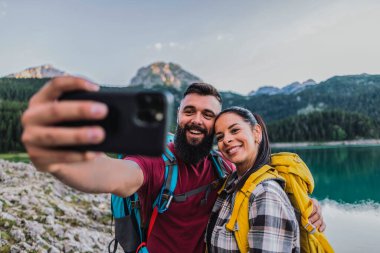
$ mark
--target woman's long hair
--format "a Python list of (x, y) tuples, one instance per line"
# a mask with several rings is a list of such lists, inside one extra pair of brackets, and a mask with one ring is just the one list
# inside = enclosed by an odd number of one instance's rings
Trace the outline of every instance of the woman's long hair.
[(215, 122), (217, 121), (220, 116), (226, 113), (234, 113), (239, 116), (253, 128), (257, 124), (261, 125), (262, 133), (262, 139), (259, 145), (258, 153), (256, 157), (254, 164), (244, 175), (241, 179), (236, 186), (235, 190), (240, 190), (243, 186), (245, 182), (249, 177), (253, 173), (266, 164), (270, 163), (270, 158), (271, 152), (268, 134), (267, 133), (267, 129), (265, 123), (260, 115), (253, 113), (247, 109), (240, 107), (234, 106), (224, 110), (216, 117)]

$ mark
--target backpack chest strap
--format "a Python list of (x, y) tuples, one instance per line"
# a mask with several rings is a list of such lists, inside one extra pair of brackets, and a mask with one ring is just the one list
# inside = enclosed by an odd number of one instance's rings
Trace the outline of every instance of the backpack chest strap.
[(206, 196), (204, 200), (207, 200), (207, 196), (210, 191), (217, 188), (223, 180), (224, 179), (218, 179), (211, 182), (211, 183), (197, 188), (184, 193), (176, 195), (173, 196), (173, 200), (176, 202), (184, 202), (190, 197), (197, 194), (202, 192), (206, 192)]

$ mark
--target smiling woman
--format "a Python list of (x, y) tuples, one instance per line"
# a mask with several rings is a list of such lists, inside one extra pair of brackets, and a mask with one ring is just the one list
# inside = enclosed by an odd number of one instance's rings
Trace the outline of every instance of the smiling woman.
[(214, 206), (206, 232), (207, 247), (209, 252), (252, 252), (334, 252), (323, 233), (325, 226), (323, 222), (316, 224), (309, 215), (313, 213), (312, 209), (319, 207), (316, 201), (310, 199), (309, 194), (313, 191), (314, 185), (313, 177), (305, 163), (301, 160), (297, 154), (287, 153), (271, 154), (268, 135), (265, 124), (260, 116), (240, 107), (231, 107), (221, 112), (215, 119), (215, 133), (219, 149), (225, 157), (236, 165), (236, 171), (229, 176)]
[[(234, 231), (229, 229), (230, 217), (234, 216), (235, 205), (239, 203), (237, 193), (248, 187), (252, 188), (250, 183), (253, 173), (265, 167), (270, 161), (270, 153), (269, 141), (265, 125), (260, 116), (254, 115), (246, 109), (238, 107), (232, 107), (220, 113), (215, 120), (215, 133), (219, 149), (225, 157), (236, 165), (236, 172), (230, 176), (214, 207), (206, 233), (208, 252), (234, 252), (238, 250), (245, 252), (253, 250), (257, 252), (300, 252), (300, 236), (298, 223), (292, 206), (284, 190), (284, 181), (278, 178), (269, 178), (258, 183), (250, 195), (248, 205), (248, 215), (244, 223), (250, 225), (248, 230), (241, 239)], [(239, 226), (240, 230), (244, 230), (243, 226)]]

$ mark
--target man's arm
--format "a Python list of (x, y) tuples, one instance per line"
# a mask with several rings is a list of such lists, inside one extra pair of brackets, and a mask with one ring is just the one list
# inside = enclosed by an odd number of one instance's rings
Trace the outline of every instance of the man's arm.
[(129, 196), (138, 190), (141, 186), (143, 182), (143, 174), (141, 169), (135, 162), (111, 158), (105, 155), (102, 155), (88, 161), (79, 163), (70, 163), (68, 164), (62, 163), (56, 167), (55, 171), (50, 173), (67, 185), (84, 192), (95, 193), (112, 193), (124, 197)]
[(39, 171), (50, 173), (66, 184), (81, 191), (98, 193), (103, 192), (114, 193), (121, 196), (127, 196), (138, 190), (143, 182), (143, 174), (139, 166), (135, 162), (112, 159), (101, 153), (66, 151), (58, 150), (59, 146), (66, 145), (94, 144), (102, 142), (105, 137), (104, 129), (98, 126), (69, 128), (54, 126), (57, 122), (79, 120), (98, 120), (106, 117), (108, 110), (105, 104), (88, 101), (60, 101), (56, 100), (64, 93), (75, 90), (97, 91), (99, 87), (81, 78), (69, 77), (60, 77), (51, 80), (46, 84), (30, 99), (28, 109), (22, 114), (22, 122), (24, 129), (22, 136), (22, 140), (32, 162)]
[(322, 214), (322, 210), (318, 201), (317, 199), (311, 198), (311, 199), (313, 203), (313, 210), (309, 218), (309, 222), (321, 232), (324, 232), (325, 228), (326, 230), (326, 225), (323, 218)]

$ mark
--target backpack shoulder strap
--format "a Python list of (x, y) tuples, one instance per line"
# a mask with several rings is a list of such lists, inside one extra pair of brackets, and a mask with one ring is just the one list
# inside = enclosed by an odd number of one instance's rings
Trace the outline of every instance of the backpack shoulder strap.
[(229, 167), (229, 166), (223, 159), (219, 152), (215, 151), (216, 150), (211, 150), (209, 155), (211, 159), (212, 164), (217, 174), (219, 179), (226, 179), (227, 175), (231, 173), (232, 170), (233, 169), (229, 168), (229, 173), (227, 173), (226, 166)]
[(249, 220), (248, 214), (249, 202), (249, 198), (251, 194), (257, 186), (260, 183), (266, 180), (280, 178), (276, 171), (271, 166), (265, 165), (258, 170), (250, 175), (242, 188), (236, 193), (235, 200), (232, 212), (230, 219), (226, 224), (226, 229), (234, 233), (240, 252), (248, 252), (249, 248), (247, 235), (249, 228), (248, 220)]
[(146, 243), (149, 238), (157, 217), (159, 213), (165, 212), (169, 207), (174, 195), (174, 191), (177, 183), (178, 175), (178, 167), (176, 159), (174, 155), (170, 150), (167, 146), (162, 156), (163, 160), (165, 164), (164, 178), (164, 182), (158, 195), (155, 200), (153, 204), (153, 210), (149, 221), (148, 228), (146, 234), (146, 238), (137, 248), (136, 252), (147, 252)]
[(176, 159), (174, 155), (167, 146), (162, 157), (165, 163), (164, 182), (159, 194), (154, 202), (153, 207), (157, 207), (160, 214), (166, 211), (170, 205), (171, 201), (172, 201), (178, 178), (178, 167)]

